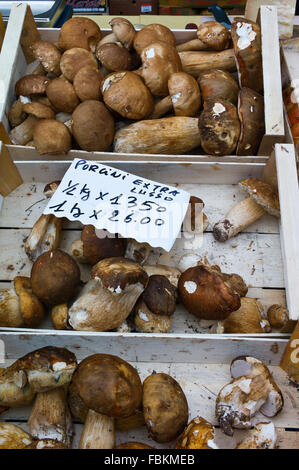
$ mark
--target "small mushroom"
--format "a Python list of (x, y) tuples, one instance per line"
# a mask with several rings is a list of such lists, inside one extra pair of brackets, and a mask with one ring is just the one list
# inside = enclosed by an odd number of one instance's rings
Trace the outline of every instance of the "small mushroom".
[(174, 449), (219, 449), (215, 442), (215, 431), (214, 426), (202, 417), (196, 417), (190, 422), (179, 439), (176, 443)]
[(231, 43), (231, 35), (229, 30), (224, 26), (220, 23), (216, 21), (205, 21), (198, 27), (197, 34), (198, 39), (204, 43), (209, 48), (217, 51), (221, 51), (230, 47)]
[(210, 99), (217, 100), (219, 99), (228, 101), (237, 106), (238, 97), (239, 93), (239, 88), (238, 84), (233, 75), (226, 71), (217, 69), (212, 69), (200, 73), (197, 80), (199, 85), (203, 101)]
[(160, 264), (155, 264), (157, 265), (144, 265), (143, 267), (149, 276), (156, 275), (161, 275), (166, 277), (170, 282), (173, 286), (177, 288), (180, 275), (181, 275), (181, 271), (178, 269), (172, 266), (168, 266)]
[(288, 323), (290, 322), (289, 317), (289, 313), (287, 308), (281, 305), (277, 304), (273, 304), (268, 308), (267, 315), (269, 322), (272, 327), (276, 329), (280, 329), (280, 330), (287, 326)]
[(240, 133), (240, 123), (237, 112), (236, 107), (231, 103), (229, 101), (217, 99), (208, 99), (204, 104), (204, 108), (200, 116), (198, 121), (202, 147), (207, 154), (219, 156), (232, 154), (236, 148)]
[(271, 422), (262, 422), (255, 425), (253, 429), (249, 431), (245, 438), (237, 444), (236, 449), (276, 449), (277, 436), (274, 424)]
[(20, 427), (14, 424), (6, 422), (0, 422), (0, 449), (23, 449), (32, 443), (33, 439), (31, 436)]
[(144, 264), (149, 256), (150, 255), (151, 247), (148, 243), (138, 242), (134, 239), (130, 238), (132, 239), (127, 239), (126, 248), (124, 256), (126, 258), (136, 262), (141, 265), (145, 265)]
[(34, 145), (40, 155), (49, 154), (66, 154), (70, 151), (71, 147), (71, 135), (66, 125), (54, 119), (42, 119), (34, 125), (33, 134), (33, 139)]
[(105, 43), (97, 46), (96, 53), (96, 58), (100, 61), (102, 65), (108, 72), (112, 72), (128, 70), (132, 69), (132, 60), (131, 55), (127, 49), (118, 45), (114, 43)]
[(131, 22), (125, 18), (121, 17), (114, 17), (109, 23), (112, 28), (112, 33), (116, 38), (117, 41), (121, 43), (123, 47), (130, 50), (133, 46), (133, 43), (136, 33), (135, 29)]
[(167, 374), (163, 373), (154, 373), (145, 379), (143, 386), (143, 409), (146, 426), (150, 436), (155, 441), (160, 443), (169, 442), (179, 437), (188, 423), (188, 405), (186, 397), (178, 382), (174, 378)]
[(55, 329), (60, 330), (64, 330), (69, 328), (68, 323), (68, 307), (67, 303), (63, 303), (52, 307), (51, 312), (51, 320), (53, 325)]
[(35, 328), (39, 326), (45, 317), (45, 310), (42, 304), (32, 291), (31, 281), (28, 277), (17, 276), (14, 279), (12, 288), (0, 290), (0, 327), (14, 327), (18, 328), (22, 327), (31, 328)]
[(98, 237), (96, 233), (94, 225), (86, 225), (81, 232), (81, 239), (73, 242), (71, 246), (71, 255), (79, 262), (94, 265), (105, 258), (116, 257), (120, 257), (124, 255), (126, 242), (125, 239), (112, 236), (105, 231), (103, 233), (103, 237)]
[(265, 132), (264, 111), (264, 99), (262, 95), (246, 87), (242, 87), (239, 94), (238, 105), (238, 113), (241, 125), (241, 131), (239, 140), (236, 151), (236, 155), (256, 155), (263, 136)]
[(102, 36), (101, 31), (98, 25), (92, 20), (88, 18), (84, 17), (73, 17), (66, 21), (62, 26), (60, 30), (58, 42), (58, 47), (62, 50), (67, 50), (76, 47), (82, 48), (94, 52), (96, 45)]
[(101, 89), (104, 101), (107, 107), (121, 115), (122, 117), (135, 120), (144, 119), (152, 113), (154, 106), (154, 99), (149, 90), (140, 77), (132, 72), (126, 71), (121, 72), (116, 72), (107, 76), (103, 82)]
[(280, 211), (278, 194), (275, 191), (270, 185), (257, 178), (252, 177), (239, 182), (239, 186), (248, 193), (250, 197), (240, 202), (233, 206), (224, 219), (216, 223), (213, 228), (213, 233), (216, 240), (223, 242), (233, 237), (256, 221), (266, 212), (278, 218), (280, 217)]
[(33, 95), (41, 95), (45, 94), (47, 87), (51, 80), (47, 77), (43, 75), (34, 74), (26, 75), (18, 80), (15, 86), (15, 94), (18, 96), (24, 96), (29, 97)]
[(80, 104), (74, 111), (72, 115), (72, 132), (75, 139), (80, 148), (87, 151), (105, 151), (112, 143), (114, 135), (114, 120), (111, 114), (102, 102), (94, 100), (87, 100)]
[(67, 80), (62, 77), (53, 79), (47, 88), (46, 93), (49, 100), (52, 106), (58, 111), (68, 113), (72, 113), (79, 104), (79, 100), (73, 85)]
[(68, 313), (68, 319), (69, 323), (75, 330), (96, 331), (106, 331), (114, 329), (121, 325), (131, 312), (138, 298), (141, 294), (146, 286), (148, 281), (148, 277), (145, 270), (138, 264), (124, 258), (106, 258), (94, 265), (91, 271), (91, 280), (84, 286), (77, 299), (72, 305)]
[(79, 365), (73, 377), (72, 382), (78, 392), (80, 400), (82, 400), (88, 411), (84, 426), (79, 443), (79, 448), (84, 449), (112, 449), (115, 445), (114, 419), (132, 415), (139, 407), (141, 403), (142, 393), (142, 386), (141, 381), (137, 372), (130, 364), (118, 357), (106, 354), (95, 354), (84, 359)]
[(152, 449), (154, 448), (146, 444), (138, 442), (125, 442), (127, 443), (123, 443), (116, 446), (115, 449)]
[(64, 77), (72, 83), (77, 72), (83, 67), (89, 66), (97, 69), (98, 67), (97, 61), (92, 53), (83, 48), (75, 47), (64, 52), (62, 56), (60, 61), (60, 65), (61, 71)]
[(168, 85), (169, 95), (156, 104), (153, 112), (150, 118), (158, 118), (173, 111), (176, 116), (189, 116), (191, 117), (196, 116), (201, 105), (201, 96), (199, 87), (194, 77), (184, 72), (178, 72), (171, 75), (168, 81)]
[(175, 48), (176, 43), (176, 39), (172, 31), (167, 27), (163, 25), (159, 24), (151, 24), (146, 26), (139, 31), (137, 33), (134, 39), (134, 48), (140, 56), (144, 48), (158, 41), (164, 42)]
[(71, 256), (61, 250), (57, 249), (55, 250), (47, 251), (39, 256), (34, 263), (31, 270), (31, 280), (33, 293), (44, 303), (51, 306), (60, 304), (69, 301), (77, 292), (80, 281), (80, 271), (78, 265)]
[(247, 297), (243, 297), (241, 300), (241, 306), (238, 310), (231, 313), (226, 319), (221, 322), (223, 329), (223, 333), (245, 333), (249, 334), (254, 333), (266, 333), (271, 332), (271, 328), (269, 322), (263, 318), (263, 307), (260, 302), (255, 299)]
[(173, 314), (176, 308), (176, 302), (177, 294), (176, 289), (165, 276), (159, 275), (151, 275), (149, 279), (147, 286), (138, 300), (133, 311), (135, 312), (134, 321), (138, 331), (156, 333), (168, 333), (171, 327)]
[(98, 70), (88, 65), (89, 66), (82, 67), (76, 74), (73, 81), (73, 86), (76, 94), (82, 102), (88, 100), (101, 100), (102, 96), (101, 91), (101, 84), (104, 79), (104, 75)]
[(35, 58), (38, 59), (47, 73), (52, 73), (55, 75), (60, 75), (60, 65), (61, 53), (57, 47), (53, 44), (47, 41), (40, 40), (33, 43), (31, 47), (31, 50)]

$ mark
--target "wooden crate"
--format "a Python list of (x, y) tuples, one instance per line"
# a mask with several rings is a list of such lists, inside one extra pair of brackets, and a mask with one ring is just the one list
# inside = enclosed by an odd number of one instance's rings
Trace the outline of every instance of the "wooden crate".
[[(92, 354), (103, 353), (118, 355), (132, 364), (137, 369), (142, 381), (154, 371), (170, 374), (179, 382), (186, 396), (189, 407), (189, 420), (201, 415), (216, 426), (216, 444), (222, 449), (234, 449), (237, 443), (244, 438), (248, 430), (235, 430), (234, 437), (228, 437), (219, 429), (215, 414), (215, 400), (218, 393), (223, 386), (231, 381), (229, 367), (231, 360), (240, 355), (252, 355), (262, 360), (268, 366), (284, 396), (284, 408), (272, 421), (275, 425), (278, 437), (278, 447), (282, 449), (299, 448), (299, 390), (291, 384), (284, 371), (278, 368), (282, 353), (287, 343), (287, 339), (227, 338), (220, 337), (217, 341), (209, 336), (193, 338), (186, 343), (179, 338), (174, 341), (162, 340), (152, 337), (148, 343), (143, 338), (135, 337), (128, 341), (123, 337), (119, 337), (117, 341), (109, 335), (102, 336), (100, 343), (97, 336), (91, 334), (74, 337), (68, 334), (32, 333), (21, 334), (13, 333), (0, 333), (0, 339), (4, 340), (6, 356), (5, 364), (0, 366), (8, 366), (16, 359), (33, 350), (48, 345), (67, 348), (76, 354), (78, 361)], [(145, 426), (129, 431), (116, 431), (116, 444), (128, 441), (137, 441), (146, 443), (158, 449), (172, 448), (174, 443), (158, 444), (150, 439)], [(1, 421), (13, 422), (28, 431), (27, 422), (31, 406), (17, 409), (11, 409), (1, 415)], [(75, 435), (72, 448), (77, 448), (83, 424), (74, 424)], [(254, 419), (255, 423), (269, 421), (269, 419), (258, 413)]]
[[(239, 235), (225, 243), (217, 242), (214, 238), (211, 229), (216, 221), (220, 220), (236, 202), (244, 198), (237, 184), (240, 180), (250, 176), (261, 177), (266, 166), (266, 161), (243, 163), (225, 161), (220, 163), (204, 159), (197, 161), (185, 159), (181, 161), (158, 161), (154, 162), (122, 160), (104, 161), (109, 165), (163, 183), (176, 185), (203, 199), (205, 203), (205, 211), (210, 222), (209, 230), (192, 242), (179, 238), (169, 254), (160, 249), (153, 249), (147, 264), (163, 264), (177, 266), (181, 255), (195, 251), (213, 264), (219, 264), (223, 272), (234, 272), (240, 274), (250, 286), (248, 296), (257, 298), (265, 305), (265, 310), (273, 303), (285, 303), (285, 295), (291, 318), (299, 319), (299, 292), (297, 287), (298, 259), (296, 249), (299, 230), (299, 219), (297, 201), (299, 196), (298, 183), (296, 178), (293, 145), (276, 144), (276, 163), (278, 178), (278, 185), (282, 215), (280, 224), (274, 217), (266, 215)], [(23, 182), (3, 200), (0, 216), (0, 286), (5, 287), (17, 275), (30, 275), (31, 263), (24, 252), (24, 242), (30, 231), (46, 204), (42, 191), (45, 183), (62, 178), (71, 161), (31, 161), (15, 161)], [(155, 335), (136, 333), (95, 333), (99, 337), (111, 336), (132, 338), (137, 336), (145, 338), (156, 337), (176, 341), (181, 337), (187, 342), (192, 338), (208, 332), (196, 318), (186, 312), (182, 306), (178, 306), (174, 319), (172, 330), (169, 334)], [(63, 225), (63, 232), (60, 247), (69, 252), (71, 242), (80, 237), (81, 223), (66, 221)], [(0, 162), (8, 160), (11, 147), (2, 144)], [(81, 265), (81, 276), (84, 281), (89, 279), (89, 267)], [(50, 333), (52, 328), (49, 319), (39, 331)], [(82, 332), (69, 331), (69, 335), (86, 335)], [(32, 330), (26, 329), (13, 329), (21, 334)], [(282, 336), (275, 331), (265, 336)]]
[[(277, 19), (277, 12), (275, 7), (262, 6), (260, 12), (260, 20), (262, 36), (262, 46), (265, 113), (265, 134), (262, 140), (257, 156), (250, 157), (256, 161), (260, 161), (260, 156), (269, 156), (273, 149), (273, 145), (278, 142), (284, 142), (284, 124), (281, 87), (279, 47)], [(23, 27), (28, 28), (28, 13), (26, 4), (19, 3), (13, 6), (7, 27), (7, 31), (0, 59), (0, 78), (3, 82), (5, 100), (0, 105), (0, 139), (6, 143), (9, 143), (8, 133), (9, 129), (7, 114), (15, 98), (14, 87), (17, 80), (24, 75), (27, 64), (21, 45)], [(68, 158), (72, 159), (76, 156), (87, 159), (100, 160), (106, 158), (121, 160), (125, 155), (108, 152), (89, 152), (73, 150), (68, 153)], [(28, 147), (14, 146), (13, 155), (14, 159), (40, 159), (37, 152)], [(196, 32), (191, 30), (174, 30), (177, 42), (181, 43), (196, 38)], [(50, 29), (44, 28), (39, 30), (42, 39), (52, 42), (56, 42), (59, 34), (59, 29)], [(156, 159), (157, 155), (125, 154), (131, 158)], [(65, 159), (65, 156), (44, 156), (48, 160)], [(233, 160), (246, 161), (246, 157), (231, 156)], [(103, 35), (109, 34), (110, 30), (103, 30)], [(159, 156), (164, 160), (168, 156)], [(196, 159), (196, 154), (192, 157)], [(215, 157), (211, 158), (215, 161)]]

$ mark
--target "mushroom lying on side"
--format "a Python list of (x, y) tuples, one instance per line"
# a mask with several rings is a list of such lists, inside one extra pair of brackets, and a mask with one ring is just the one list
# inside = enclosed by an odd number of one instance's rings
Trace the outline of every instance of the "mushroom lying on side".
[(213, 228), (213, 233), (216, 240), (223, 242), (233, 237), (256, 221), (266, 212), (278, 218), (280, 217), (280, 211), (278, 194), (275, 191), (270, 185), (257, 178), (252, 177), (239, 182), (239, 186), (248, 193), (250, 197), (238, 203), (229, 211), (224, 219), (216, 223)]
[(48, 106), (45, 105), (38, 102), (29, 102), (23, 104), (22, 110), (28, 117), (19, 125), (11, 130), (9, 134), (12, 143), (20, 145), (27, 145), (33, 138), (35, 125), (41, 120), (48, 119), (54, 119), (55, 115), (54, 111)]
[(181, 60), (182, 68), (184, 72), (188, 73), (197, 78), (201, 73), (207, 71), (211, 69), (211, 67), (229, 72), (236, 72), (236, 64), (235, 57), (233, 49), (227, 49), (222, 51), (190, 51), (180, 52), (179, 55)]
[(238, 101), (238, 113), (241, 125), (241, 131), (239, 140), (236, 151), (236, 155), (256, 155), (261, 141), (265, 131), (264, 112), (264, 99), (262, 95), (246, 87), (242, 87), (239, 94)]
[(201, 417), (196, 417), (190, 422), (179, 439), (176, 443), (174, 449), (219, 449), (215, 442), (215, 429), (213, 425)]
[(131, 312), (138, 298), (141, 294), (146, 286), (148, 281), (148, 276), (143, 268), (138, 264), (124, 258), (117, 258), (106, 258), (94, 265), (91, 271), (91, 279), (83, 288), (78, 297), (72, 305), (68, 313), (68, 319), (69, 323), (75, 330), (96, 331), (109, 331), (121, 325)]
[(245, 438), (237, 444), (236, 449), (276, 449), (277, 436), (274, 424), (271, 422), (266, 422), (264, 423), (262, 422), (255, 425), (253, 429), (249, 431)]
[(197, 32), (197, 38), (186, 42), (177, 46), (177, 50), (180, 52), (187, 51), (200, 51), (208, 49), (212, 49), (218, 51), (224, 50), (230, 47), (231, 41), (231, 36), (229, 30), (220, 23), (215, 21), (205, 21), (198, 27)]
[(203, 101), (210, 99), (216, 100), (221, 99), (228, 101), (235, 105), (237, 104), (239, 92), (239, 87), (235, 79), (232, 74), (223, 70), (215, 69), (211, 69), (201, 73), (200, 74), (197, 81), (199, 85)]
[(97, 46), (99, 47), (105, 44), (110, 43), (108, 44), (115, 43), (120, 43), (124, 48), (129, 50), (133, 48), (133, 43), (136, 33), (135, 29), (131, 22), (125, 18), (121, 17), (114, 17), (109, 23), (112, 29), (112, 33), (105, 36), (100, 40)]
[(296, 320), (289, 320), (289, 313), (288, 309), (284, 306), (277, 304), (273, 304), (268, 308), (267, 315), (268, 320), (271, 326), (276, 329), (279, 329), (281, 333), (292, 333), (296, 325)]
[(53, 439), (42, 439), (40, 440), (34, 440), (30, 445), (26, 446), (25, 450), (26, 449), (45, 450), (56, 449), (69, 449), (68, 445), (64, 444), (61, 442), (57, 440)]
[(31, 436), (20, 427), (8, 422), (0, 422), (0, 449), (23, 449), (32, 443), (33, 439)]
[(144, 48), (158, 41), (164, 42), (175, 48), (176, 43), (176, 39), (173, 32), (167, 27), (163, 25), (157, 24), (150, 24), (138, 31), (134, 39), (134, 48), (140, 56)]
[(136, 370), (130, 364), (118, 357), (106, 354), (95, 354), (84, 359), (79, 365), (73, 377), (72, 382), (79, 396), (79, 400), (83, 402), (88, 411), (84, 426), (79, 443), (79, 448), (84, 449), (112, 449), (115, 445), (114, 418), (126, 417), (132, 415), (139, 407), (141, 403), (142, 393), (142, 383)]

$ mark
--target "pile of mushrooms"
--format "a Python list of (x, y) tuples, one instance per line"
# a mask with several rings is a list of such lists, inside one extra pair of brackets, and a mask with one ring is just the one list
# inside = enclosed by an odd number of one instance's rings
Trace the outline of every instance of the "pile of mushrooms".
[[(68, 153), (71, 148), (89, 151), (112, 151), (120, 153), (171, 154), (183, 154), (192, 151), (218, 156), (231, 154), (244, 155), (255, 155), (264, 132), (264, 109), (260, 26), (245, 18), (235, 18), (230, 31), (217, 21), (206, 21), (199, 26), (196, 39), (177, 45), (175, 36), (168, 27), (157, 24), (150, 24), (137, 31), (126, 18), (113, 18), (110, 23), (112, 30), (111, 34), (103, 36), (99, 26), (89, 18), (73, 17), (62, 26), (56, 45), (40, 39), (30, 45), (30, 54), (34, 61), (29, 64), (25, 75), (15, 83), (16, 100), (9, 111), (10, 137), (13, 144), (34, 146), (40, 155)], [(238, 82), (232, 74), (238, 73)]]

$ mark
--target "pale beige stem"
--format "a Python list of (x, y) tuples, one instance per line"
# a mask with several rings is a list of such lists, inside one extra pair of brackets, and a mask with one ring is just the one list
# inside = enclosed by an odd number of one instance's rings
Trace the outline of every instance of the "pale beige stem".
[(173, 106), (172, 101), (170, 96), (167, 96), (156, 103), (153, 112), (149, 118), (150, 119), (157, 119), (173, 111)]
[(61, 230), (62, 219), (58, 218), (51, 214), (42, 214), (33, 227), (26, 241), (25, 246), (26, 255), (34, 262), (37, 258), (39, 256), (46, 251), (56, 249), (59, 245)]
[(38, 120), (37, 118), (31, 115), (28, 118), (19, 125), (17, 127), (13, 128), (9, 134), (10, 139), (13, 144), (20, 145), (26, 145), (29, 141), (33, 139), (33, 129)]
[(112, 33), (110, 34), (105, 36), (101, 39), (97, 45), (97, 48), (104, 44), (109, 43), (117, 43), (118, 41), (118, 40), (114, 33)]
[(179, 53), (182, 63), (183, 71), (188, 73), (194, 76), (194, 77), (198, 77), (201, 72), (209, 70), (213, 67), (213, 68), (223, 70), (230, 72), (236, 72), (236, 65), (234, 51), (233, 49), (227, 49), (219, 52), (199, 51), (187, 51)]
[(177, 44), (176, 48), (178, 52), (193, 51), (200, 51), (208, 49), (208, 46), (199, 39), (194, 39), (178, 45)]
[(89, 410), (80, 439), (79, 444), (79, 449), (113, 449), (115, 446), (115, 440), (114, 419), (105, 415)]

